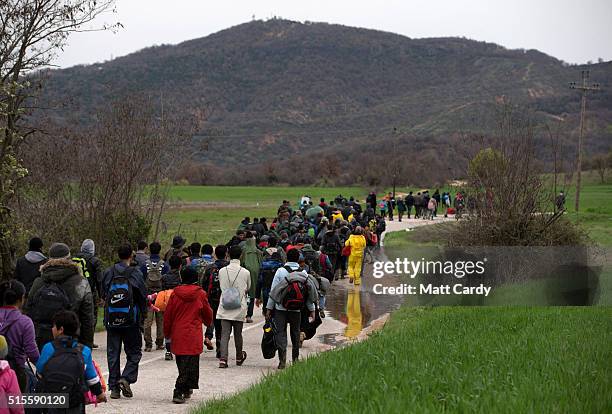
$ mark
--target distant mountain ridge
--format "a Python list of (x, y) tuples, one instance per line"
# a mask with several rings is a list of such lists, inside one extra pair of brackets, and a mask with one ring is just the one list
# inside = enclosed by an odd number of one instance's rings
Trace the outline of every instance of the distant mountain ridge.
[(348, 160), (357, 149), (385, 146), (399, 134), (412, 138), (422, 151), (440, 151), (442, 158), (449, 156), (439, 145), (455, 140), (463, 133), (489, 132), (494, 128), (495, 104), (506, 99), (534, 108), (540, 121), (563, 119), (571, 132), (577, 129), (581, 94), (568, 88), (569, 82), (580, 80), (580, 69), (589, 69), (593, 80), (602, 84), (603, 90), (589, 98), (588, 139), (584, 145), (591, 153), (608, 151), (612, 140), (612, 62), (573, 67), (536, 50), (509, 50), (495, 44), (456, 38), (413, 39), (390, 33), (323, 23), (303, 23), (275, 19), (242, 24), (205, 37), (170, 46), (155, 46), (103, 63), (50, 71), (44, 99), (63, 102), (70, 96), (75, 110), (86, 123), (96, 109), (120, 94), (135, 91), (163, 98), (165, 107), (199, 116), (212, 109), (205, 128), (194, 138), (197, 144), (208, 141), (208, 151), (197, 152), (196, 157), (219, 166), (256, 164), (281, 157), (332, 154), (342, 160)]

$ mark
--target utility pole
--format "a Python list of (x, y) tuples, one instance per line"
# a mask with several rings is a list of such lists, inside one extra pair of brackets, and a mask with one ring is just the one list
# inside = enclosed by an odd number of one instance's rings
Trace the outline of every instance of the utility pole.
[(599, 84), (595, 83), (589, 86), (587, 84), (590, 74), (590, 70), (582, 70), (581, 74), (582, 78), (582, 85), (577, 87), (576, 82), (570, 83), (570, 89), (582, 90), (581, 114), (580, 117), (580, 129), (578, 145), (577, 172), (576, 192), (575, 201), (575, 209), (577, 213), (579, 211), (579, 207), (581, 183), (582, 145), (585, 123), (586, 100), (588, 91), (595, 91), (599, 90)]

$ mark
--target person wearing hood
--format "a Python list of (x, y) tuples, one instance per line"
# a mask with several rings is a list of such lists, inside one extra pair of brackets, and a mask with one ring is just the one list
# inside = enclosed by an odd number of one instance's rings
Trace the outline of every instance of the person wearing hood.
[(348, 268), (349, 282), (357, 285), (361, 285), (361, 273), (366, 242), (362, 229), (359, 225), (345, 242), (345, 246), (350, 246), (351, 250), (348, 260)]
[(256, 289), (257, 281), (263, 259), (263, 253), (257, 248), (255, 239), (251, 233), (248, 233), (240, 258), (240, 265), (250, 272), (251, 280), (249, 294), (249, 302), (246, 317), (246, 323), (251, 323), (253, 322), (252, 318), (254, 310), (254, 306), (256, 297)]
[[(133, 250), (130, 244), (124, 244), (117, 249), (119, 261), (104, 272), (101, 290), (102, 297), (107, 305), (105, 312), (105, 320), (107, 335), (107, 356), (109, 371), (108, 387), (111, 391), (111, 399), (121, 398), (121, 393), (128, 398), (134, 397), (129, 385), (137, 381), (139, 363), (142, 357), (142, 337), (144, 318), (147, 309), (146, 288), (143, 275), (137, 265), (132, 266)], [(121, 277), (127, 279), (132, 297), (134, 319), (130, 323), (120, 327), (109, 326), (110, 310), (109, 305), (113, 296), (112, 287), (118, 285), (113, 285), (113, 280)], [(122, 346), (126, 354), (127, 361), (122, 372), (120, 359)]]
[[(94, 241), (90, 239), (87, 239), (82, 242), (80, 253), (76, 255), (76, 258), (84, 260), (86, 274), (85, 275), (90, 285), (93, 297), (94, 309), (94, 317), (93, 321), (94, 327), (94, 332), (97, 324), (100, 295), (99, 296), (103, 267), (102, 261), (95, 255), (95, 245)], [(93, 348), (98, 348), (98, 345), (93, 344)]]
[[(59, 285), (67, 297), (70, 309), (78, 315), (80, 324), (79, 342), (92, 348), (94, 336), (94, 300), (89, 282), (84, 278), (81, 266), (72, 260), (69, 248), (65, 243), (54, 243), (49, 250), (49, 259), (41, 268), (41, 277), (35, 280), (29, 293), (26, 306), (26, 312), (33, 320), (36, 330), (36, 338), (39, 349), (53, 339), (51, 329), (52, 315), (44, 308), (48, 301), (44, 300), (43, 294), (50, 292), (53, 284)], [(41, 295), (37, 295), (40, 290)]]
[(179, 374), (174, 388), (173, 403), (184, 403), (186, 398), (190, 398), (193, 389), (199, 389), (199, 365), (200, 355), (203, 351), (203, 337), (202, 324), (209, 326), (213, 323), (213, 312), (208, 302), (206, 294), (198, 284), (198, 274), (194, 268), (187, 267), (181, 272), (182, 284), (174, 289), (164, 313), (164, 336), (171, 341), (173, 353), (176, 357), (176, 362)]
[(11, 367), (7, 359), (9, 351), (7, 340), (4, 336), (0, 335), (0, 414), (24, 414), (24, 409), (22, 405), (7, 405), (7, 396), (20, 397), (21, 393), (16, 372)]
[(3, 335), (11, 345), (14, 368), (21, 391), (26, 392), (27, 379), (25, 367), (27, 358), (35, 364), (39, 357), (39, 352), (36, 343), (34, 325), (31, 319), (27, 316), (21, 313), (21, 308), (25, 301), (25, 288), (23, 284), (16, 280), (11, 280), (0, 283), (0, 299), (1, 303), (0, 312), (0, 335)]
[(14, 278), (24, 284), (26, 291), (26, 295), (28, 295), (33, 283), (36, 278), (40, 277), (40, 267), (47, 261), (47, 257), (42, 252), (43, 242), (39, 237), (35, 237), (31, 239), (30, 238), (28, 252), (17, 260), (14, 274)]

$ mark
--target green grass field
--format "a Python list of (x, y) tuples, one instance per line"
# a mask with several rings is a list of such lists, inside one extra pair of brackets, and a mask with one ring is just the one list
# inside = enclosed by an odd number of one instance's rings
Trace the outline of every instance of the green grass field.
[[(609, 367), (612, 360), (612, 307), (499, 307), (431, 307), (403, 306), (383, 329), (367, 341), (310, 358), (278, 374), (266, 377), (263, 381), (232, 397), (211, 401), (196, 411), (204, 413), (233, 412), (262, 413), (266, 412), (331, 413), (367, 412), (483, 412), (534, 412), (612, 412), (612, 375)], [(171, 192), (177, 204), (164, 216), (167, 226), (164, 238), (169, 240), (179, 227), (186, 238), (197, 236), (200, 242), (226, 242), (243, 216), (265, 216), (271, 219), (282, 199), (290, 199), (295, 205), (302, 194), (309, 194), (316, 200), (321, 196), (331, 199), (339, 193), (365, 199), (366, 189), (199, 187), (177, 187)], [(598, 245), (612, 246), (612, 183), (597, 184), (592, 175), (585, 174), (581, 213), (573, 213), (572, 191), (568, 195), (567, 208), (572, 220), (579, 221)], [(386, 239), (387, 246), (397, 250), (439, 245), (446, 235), (442, 225), (389, 234)], [(509, 287), (498, 294), (499, 304), (518, 292), (527, 298), (531, 288), (519, 289)], [(210, 203), (210, 205), (188, 205), (191, 203)]]
[(612, 375), (609, 369), (612, 353), (612, 308), (472, 308), (450, 307), (424, 308), (404, 307), (393, 314), (385, 329), (364, 342), (311, 358), (277, 375), (272, 376), (236, 396), (207, 403), (198, 413), (229, 413), (242, 412), (257, 413), (280, 412), (311, 413), (315, 412), (338, 413), (366, 412), (379, 413), (431, 413), (448, 412), (515, 413), (521, 412), (600, 413), (612, 411)]

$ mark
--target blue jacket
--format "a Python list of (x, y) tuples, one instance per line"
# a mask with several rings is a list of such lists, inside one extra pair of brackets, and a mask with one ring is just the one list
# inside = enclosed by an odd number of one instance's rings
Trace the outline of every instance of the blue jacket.
[[(88, 346), (82, 345), (82, 354), (85, 365), (85, 379), (87, 385), (94, 395), (98, 395), (102, 393), (102, 388), (99, 377), (93, 363), (92, 352)], [(44, 367), (55, 353), (55, 349), (52, 342), (45, 344), (38, 360), (36, 364), (37, 372), (43, 376), (45, 375)], [(62, 342), (62, 346), (73, 348), (77, 346), (79, 342), (71, 337), (67, 336), (61, 336)]]

